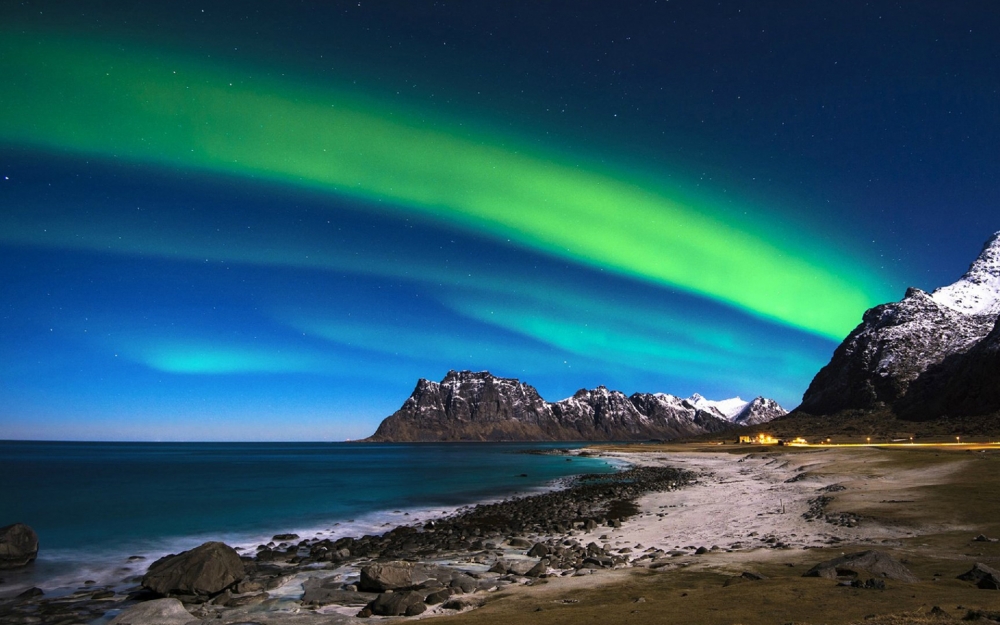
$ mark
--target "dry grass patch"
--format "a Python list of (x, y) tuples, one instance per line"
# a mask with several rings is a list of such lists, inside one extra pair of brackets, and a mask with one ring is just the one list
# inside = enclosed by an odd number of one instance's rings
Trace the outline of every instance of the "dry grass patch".
[[(583, 623), (683, 623), (693, 625), (765, 625), (789, 623), (836, 624), (862, 623), (922, 623), (925, 617), (936, 621), (962, 619), (970, 610), (1000, 611), (1000, 592), (983, 591), (957, 580), (928, 581), (910, 584), (888, 580), (886, 590), (869, 590), (839, 586), (832, 580), (800, 577), (801, 567), (795, 566), (781, 576), (726, 585), (731, 576), (708, 572), (671, 571), (660, 573), (634, 573), (612, 584), (595, 588), (561, 589), (557, 583), (497, 598), (480, 610), (443, 619), (441, 623), (471, 623), (494, 625), (528, 622), (535, 624), (576, 625)], [(944, 614), (932, 617), (927, 614), (938, 605)]]

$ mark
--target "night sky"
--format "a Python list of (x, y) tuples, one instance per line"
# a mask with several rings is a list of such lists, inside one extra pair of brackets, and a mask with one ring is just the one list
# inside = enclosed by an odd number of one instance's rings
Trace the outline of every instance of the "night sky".
[(959, 277), (1000, 223), (1000, 12), (991, 2), (587, 1), (79, 2), (5, 2), (0, 11), (0, 439), (189, 440), (338, 440), (366, 436), (405, 400), (419, 376), (439, 380), (450, 369), (484, 370), (530, 382), (551, 402), (593, 386), (714, 398), (770, 396), (790, 409), (867, 307), (901, 298), (908, 285), (930, 290)]

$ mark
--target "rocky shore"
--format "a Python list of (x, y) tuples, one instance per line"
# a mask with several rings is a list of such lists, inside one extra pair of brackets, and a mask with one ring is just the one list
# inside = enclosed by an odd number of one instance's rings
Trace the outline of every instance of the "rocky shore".
[(223, 543), (208, 543), (190, 551), (166, 557), (151, 564), (145, 576), (129, 578), (130, 588), (87, 585), (68, 595), (49, 597), (35, 587), (0, 603), (0, 621), (14, 625), (90, 623), (100, 618), (120, 625), (158, 622), (183, 624), (192, 621), (265, 623), (293, 617), (300, 623), (311, 615), (323, 615), (323, 622), (376, 615), (405, 616), (470, 609), (480, 604), (488, 592), (553, 576), (583, 576), (599, 569), (624, 567), (664, 555), (659, 549), (635, 554), (632, 548), (614, 548), (602, 539), (601, 527), (609, 532), (639, 512), (637, 501), (646, 494), (680, 489), (695, 481), (695, 473), (670, 467), (639, 466), (608, 475), (585, 475), (572, 479), (564, 489), (465, 508), (451, 516), (417, 525), (402, 525), (382, 534), (333, 540), (280, 534), (251, 553), (240, 554)]

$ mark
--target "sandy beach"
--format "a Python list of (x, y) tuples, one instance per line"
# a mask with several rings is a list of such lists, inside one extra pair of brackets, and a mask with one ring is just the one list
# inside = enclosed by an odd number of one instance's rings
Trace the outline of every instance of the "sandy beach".
[[(1000, 546), (992, 539), (1000, 533), (997, 505), (997, 452), (891, 450), (868, 448), (798, 450), (774, 448), (744, 452), (730, 447), (717, 451), (679, 446), (638, 446), (600, 450), (635, 464), (683, 467), (698, 474), (697, 483), (678, 491), (648, 494), (639, 500), (641, 512), (618, 529), (600, 532), (611, 548), (630, 550), (634, 566), (520, 588), (490, 602), (480, 610), (446, 620), (450, 622), (496, 623), (530, 614), (533, 623), (567, 623), (596, 618), (633, 620), (641, 614), (641, 622), (736, 623), (938, 623), (1000, 614), (1000, 592), (982, 590), (955, 578), (976, 563), (1000, 564)], [(873, 591), (839, 586), (830, 580), (801, 577), (814, 564), (848, 553), (877, 549), (905, 563), (920, 580), (914, 583), (888, 581), (886, 590)], [(816, 505), (819, 497), (826, 498), (819, 510)]]
[[(693, 471), (699, 476), (696, 484), (678, 491), (648, 494), (638, 501), (643, 512), (620, 529), (609, 532), (609, 540), (614, 546), (635, 543), (668, 551), (688, 551), (702, 547), (727, 554), (753, 552), (756, 559), (770, 557), (765, 550), (814, 548), (839, 543), (899, 545), (899, 539), (912, 534), (911, 530), (870, 520), (854, 525), (850, 516), (831, 524), (824, 516), (837, 514), (826, 510), (817, 518), (805, 519), (817, 498), (855, 490), (904, 489), (933, 478), (945, 479), (954, 466), (941, 470), (942, 476), (932, 476), (925, 469), (909, 475), (884, 475), (878, 472), (877, 461), (873, 456), (869, 472), (859, 477), (848, 477), (829, 470), (829, 466), (844, 459), (833, 450), (795, 453), (758, 452), (741, 455), (706, 452), (641, 453), (607, 452), (630, 462), (643, 465), (680, 467)], [(730, 555), (729, 560), (741, 560)]]

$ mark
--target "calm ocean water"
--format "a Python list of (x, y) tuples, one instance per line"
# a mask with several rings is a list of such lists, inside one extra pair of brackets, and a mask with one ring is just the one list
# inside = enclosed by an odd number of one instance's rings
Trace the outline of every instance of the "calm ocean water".
[[(466, 504), (549, 487), (560, 478), (582, 473), (614, 471), (614, 467), (600, 459), (527, 454), (523, 450), (575, 445), (535, 444), (166, 443), (0, 442), (0, 526), (23, 521), (38, 531), (41, 548), (37, 563), (21, 573), (4, 572), (0, 596), (29, 585), (74, 588), (85, 579), (112, 584), (131, 574), (141, 574), (152, 559), (214, 539), (249, 547), (268, 540), (275, 533), (295, 532), (304, 537), (357, 535), (382, 532), (396, 525), (447, 513)], [(126, 559), (135, 554), (147, 559), (130, 565)]]

